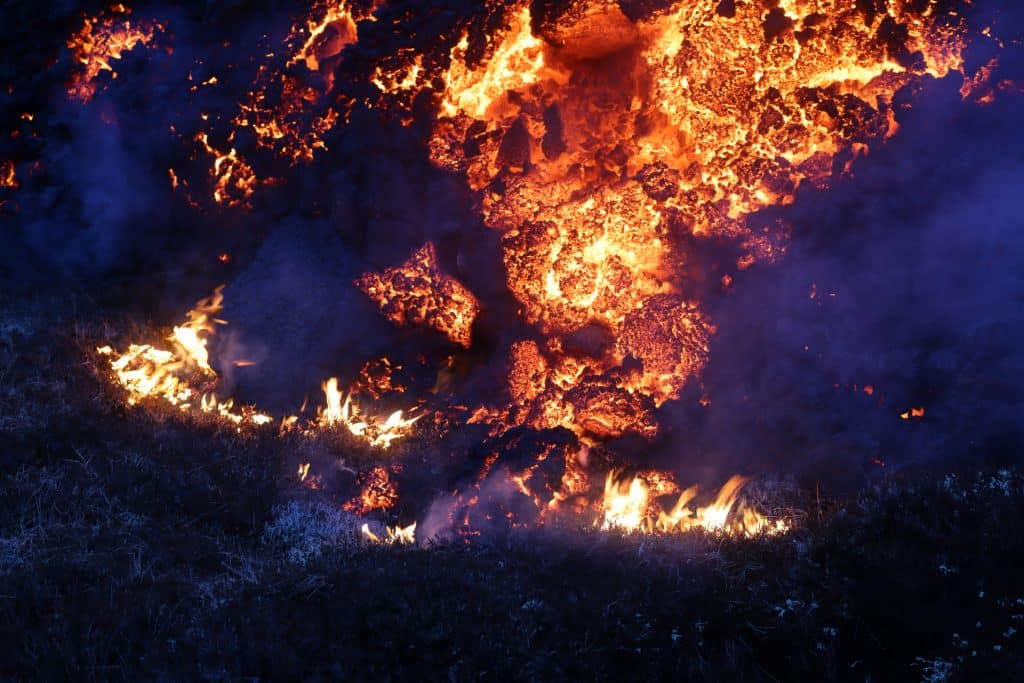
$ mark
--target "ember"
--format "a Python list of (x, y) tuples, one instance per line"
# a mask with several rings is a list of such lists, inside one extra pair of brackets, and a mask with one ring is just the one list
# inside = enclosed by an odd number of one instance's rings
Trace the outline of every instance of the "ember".
[(164, 31), (164, 26), (157, 22), (146, 20), (133, 22), (130, 16), (132, 11), (123, 4), (116, 4), (97, 17), (85, 17), (82, 28), (67, 41), (67, 47), (71, 49), (75, 60), (80, 66), (80, 70), (75, 74), (68, 86), (68, 93), (70, 97), (83, 103), (89, 102), (97, 92), (96, 80), (102, 71), (110, 72), (112, 78), (118, 78), (116, 68), (111, 62), (119, 59), (138, 45), (149, 47), (153, 45), (157, 34)]

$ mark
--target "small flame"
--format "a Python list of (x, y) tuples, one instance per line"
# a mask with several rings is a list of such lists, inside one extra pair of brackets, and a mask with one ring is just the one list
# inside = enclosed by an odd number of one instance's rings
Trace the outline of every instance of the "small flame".
[[(790, 526), (783, 520), (771, 520), (740, 501), (740, 494), (748, 479), (734, 475), (723, 485), (710, 505), (691, 509), (690, 504), (697, 496), (698, 490), (696, 486), (684, 490), (670, 511), (658, 510), (651, 500), (652, 485), (639, 475), (630, 481), (618, 480), (616, 472), (608, 473), (601, 507), (603, 512), (601, 529), (619, 529), (629, 532), (652, 533), (656, 530), (663, 533), (683, 532), (696, 529), (733, 535), (752, 536), (764, 533), (770, 535), (786, 531)], [(653, 493), (658, 494), (670, 490), (663, 475), (656, 473), (658, 484)]]
[(364, 523), (361, 528), (361, 532), (364, 538), (370, 542), (376, 544), (393, 544), (410, 545), (415, 543), (415, 530), (418, 523), (414, 522), (410, 525), (405, 527), (394, 526), (396, 527), (387, 526), (385, 530), (385, 535), (383, 538), (374, 533), (369, 527), (368, 523)]
[(339, 389), (338, 379), (334, 377), (321, 384), (325, 394), (326, 404), (319, 416), (320, 424), (326, 426), (342, 425), (353, 435), (364, 440), (372, 446), (387, 449), (396, 440), (408, 434), (420, 417), (405, 418), (402, 410), (395, 411), (383, 420), (375, 416), (362, 415), (360, 410), (352, 401), (351, 392), (342, 399), (342, 393)]
[(97, 348), (97, 353), (110, 358), (110, 366), (119, 385), (128, 391), (128, 405), (134, 405), (147, 398), (161, 399), (185, 411), (195, 409), (205, 413), (217, 415), (236, 424), (250, 423), (258, 426), (273, 423), (273, 418), (248, 407), (237, 410), (232, 399), (221, 400), (211, 393), (204, 393), (196, 389), (197, 383), (214, 384), (218, 374), (209, 366), (208, 337), (215, 332), (215, 327), (226, 323), (214, 316), (222, 308), (223, 297), (221, 285), (210, 297), (200, 300), (188, 314), (186, 322), (173, 328), (168, 340), (173, 344), (173, 350), (160, 349), (150, 345), (130, 345), (127, 352), (119, 355), (108, 345)]

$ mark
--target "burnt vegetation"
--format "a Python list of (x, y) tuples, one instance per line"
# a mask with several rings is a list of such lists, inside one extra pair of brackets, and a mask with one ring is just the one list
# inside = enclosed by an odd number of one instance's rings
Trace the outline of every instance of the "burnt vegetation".
[[(945, 474), (905, 473), (849, 497), (822, 499), (808, 483), (778, 483), (762, 494), (795, 513), (796, 529), (786, 537), (742, 539), (696, 534), (675, 538), (624, 536), (584, 529), (552, 528), (414, 549), (370, 546), (358, 540), (355, 519), (305, 492), (290, 465), (303, 440), (271, 433), (240, 433), (211, 419), (189, 417), (172, 408), (126, 409), (97, 359), (83, 352), (108, 332), (90, 301), (4, 300), (0, 315), (0, 638), (4, 678), (267, 680), (300, 678), (602, 680), (665, 678), (679, 680), (1019, 680), (1024, 671), (1019, 631), (1024, 629), (1024, 596), (1015, 571), (1024, 559), (1024, 540), (1015, 530), (1024, 511), (1024, 477), (1010, 470)], [(334, 457), (359, 456), (339, 447)]]

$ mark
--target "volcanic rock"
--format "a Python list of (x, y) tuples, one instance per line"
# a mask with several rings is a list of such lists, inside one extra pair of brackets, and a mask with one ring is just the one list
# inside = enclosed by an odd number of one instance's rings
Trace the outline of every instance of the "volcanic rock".
[(616, 0), (577, 0), (569, 2), (554, 2), (550, 0), (538, 0), (533, 3), (532, 14), (534, 18), (533, 31), (554, 47), (559, 48), (561, 56), (571, 59), (596, 59), (608, 55), (635, 44), (639, 36), (636, 28), (623, 13)]

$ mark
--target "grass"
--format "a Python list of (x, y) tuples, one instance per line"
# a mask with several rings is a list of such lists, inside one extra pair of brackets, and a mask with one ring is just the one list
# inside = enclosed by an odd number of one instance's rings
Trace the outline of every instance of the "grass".
[(636, 538), (584, 530), (546, 528), (463, 544), (406, 549), (368, 547), (356, 540), (360, 521), (297, 485), (293, 467), (301, 442), (267, 433), (249, 435), (170, 411), (128, 409), (83, 352), (107, 333), (88, 305), (36, 300), (0, 306), (0, 678), (16, 680), (252, 680), (336, 678), (346, 680), (870, 680), (973, 681), (1024, 680), (1024, 587), (1017, 578), (1024, 561), (1024, 478), (1016, 471), (953, 474), (925, 473), (888, 480), (854, 498), (829, 501), (827, 515), (812, 511), (798, 530), (784, 538), (739, 540), (697, 535), (674, 538)]

